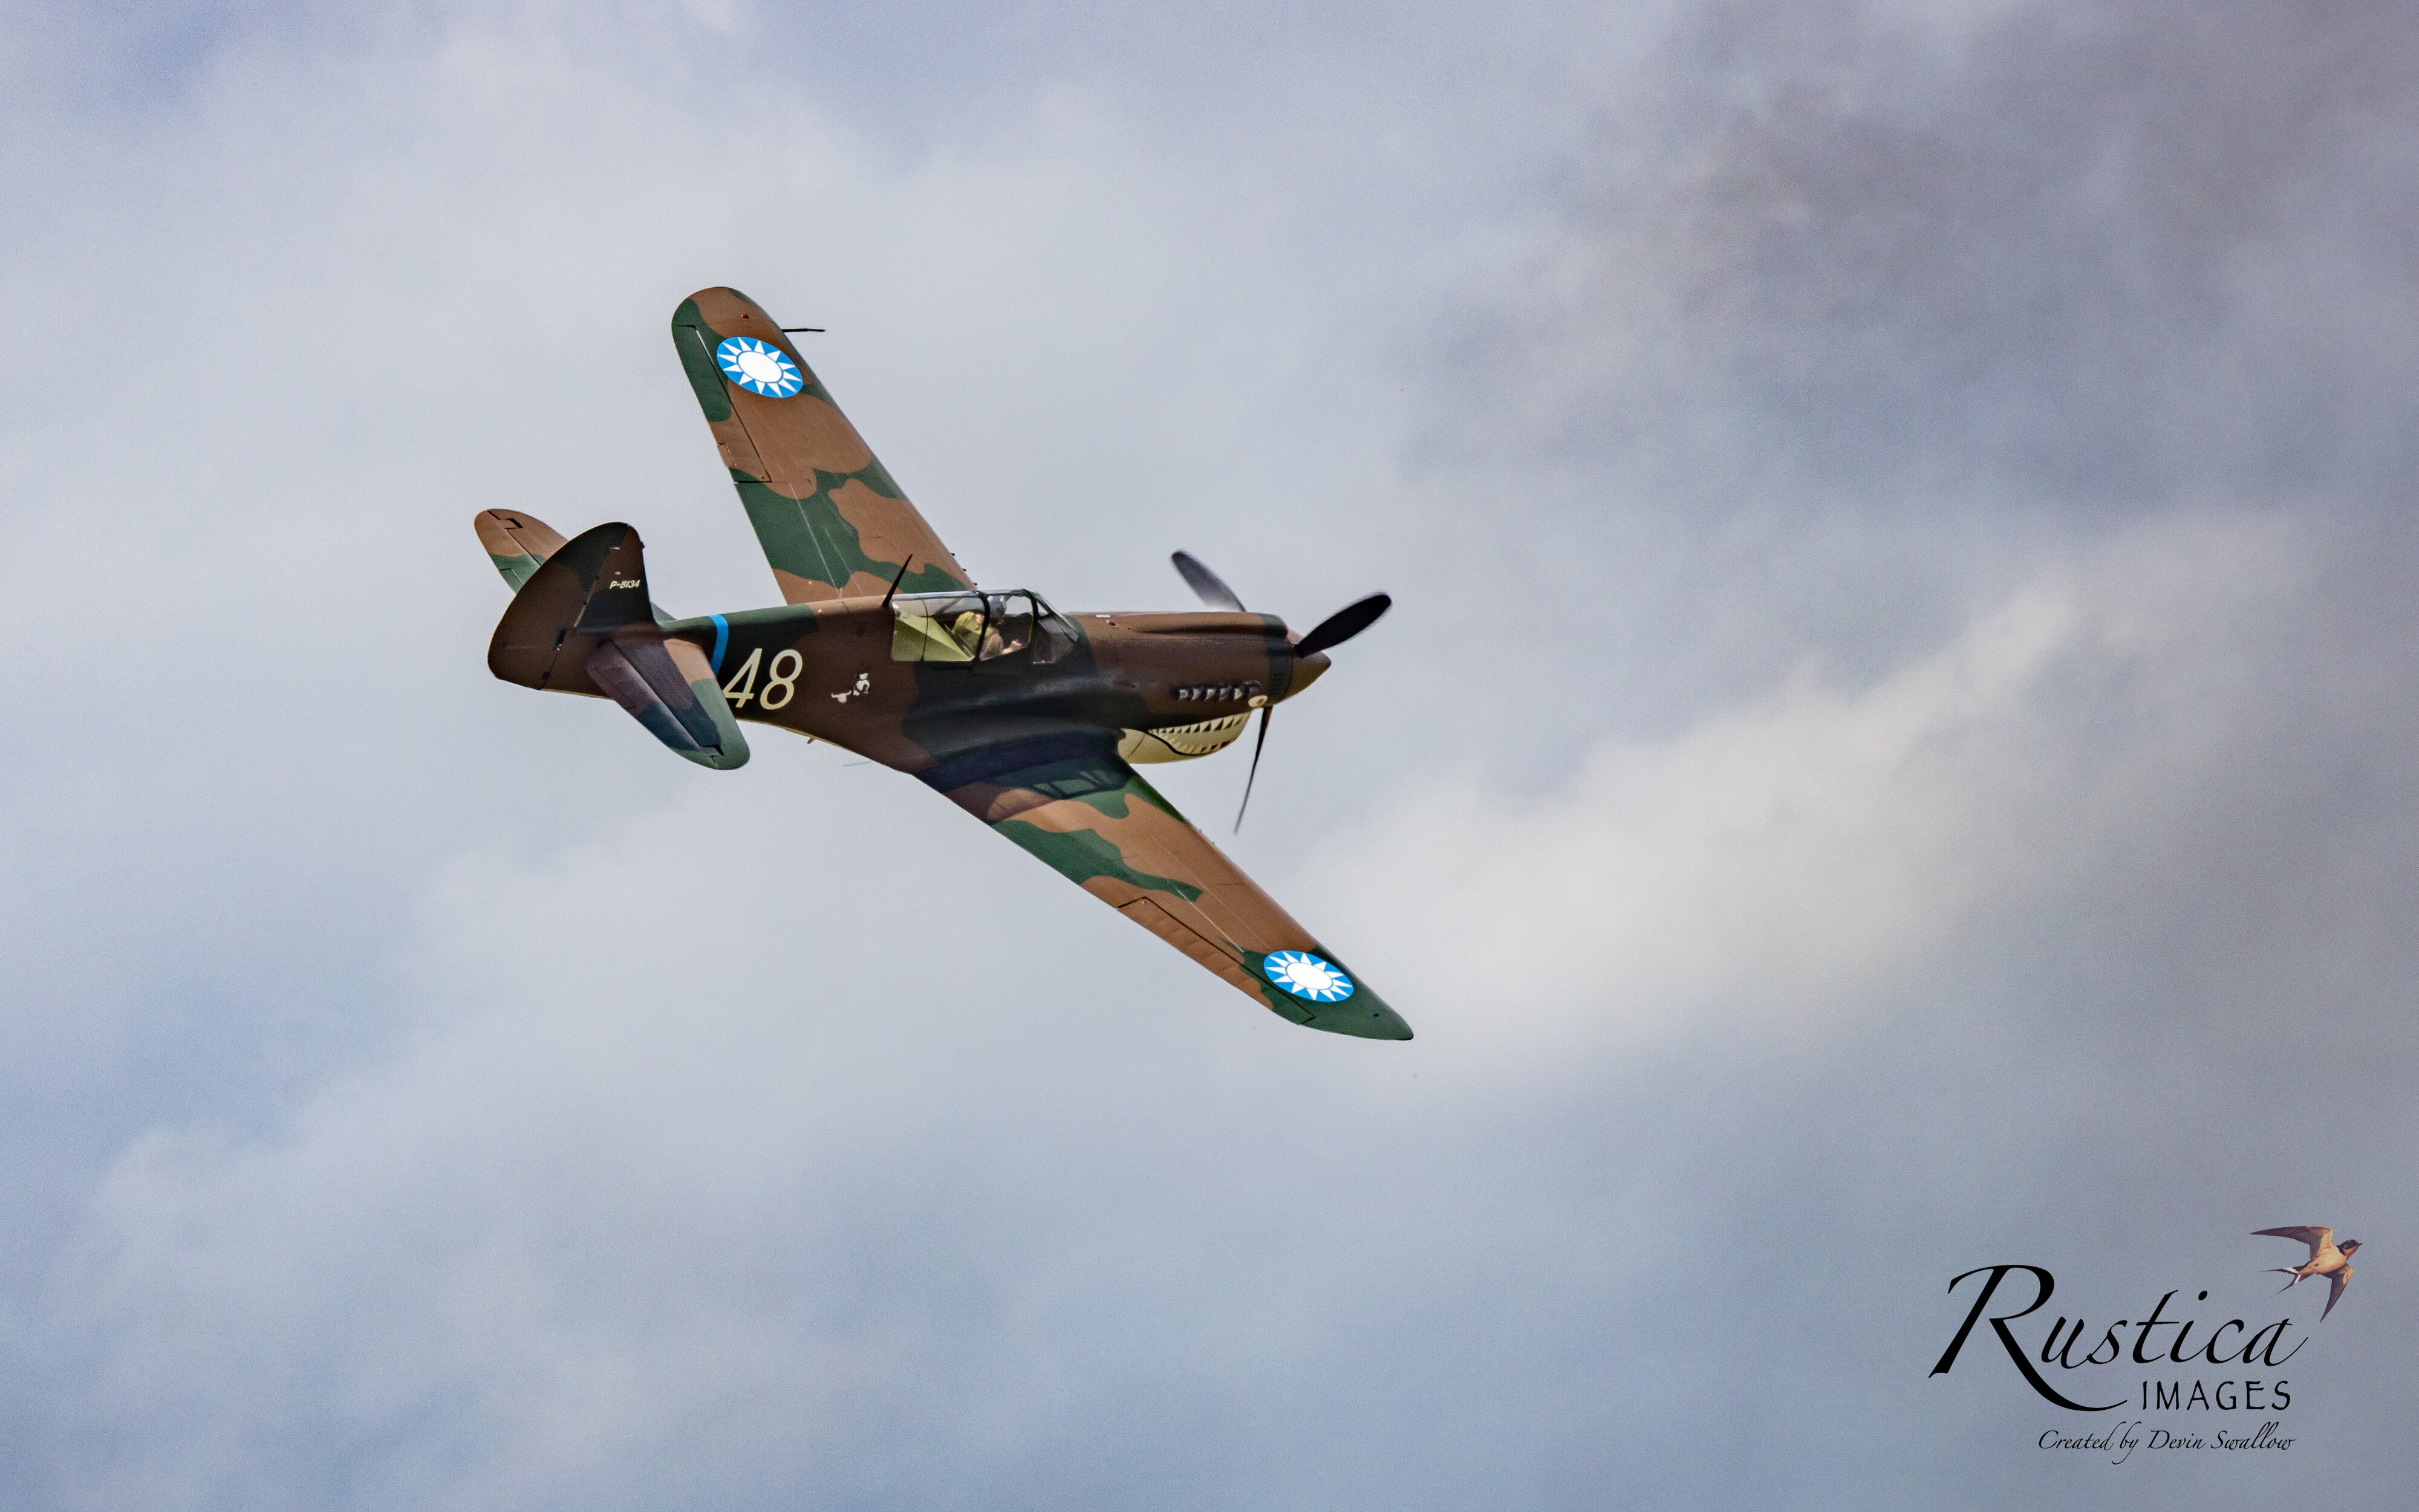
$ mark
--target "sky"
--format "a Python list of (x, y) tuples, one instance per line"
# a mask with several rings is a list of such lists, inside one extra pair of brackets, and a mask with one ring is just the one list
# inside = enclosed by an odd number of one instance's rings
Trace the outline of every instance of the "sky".
[[(2419, 849), (2419, 11), (2390, 4), (2042, 0), (842, 8), (692, 5), (18, 6), (0, 14), (0, 579), (16, 634), (0, 682), (20, 731), (0, 764), (0, 1502), (27, 1508), (1341, 1507), (2270, 1505), (2281, 1495), (2385, 1499), (2411, 1482), (2410, 1252)], [(1300, 627), (1378, 588), (1396, 603), (1277, 725), (1235, 858), (1379, 987), (1420, 1033), (1398, 1046), (1282, 1024), (895, 773), (768, 734), (735, 774), (678, 762), (607, 707), (494, 682), (481, 653), (506, 599), (469, 527), (483, 508), (638, 526), (674, 613), (756, 607), (776, 598), (666, 339), (679, 299), (727, 283), (805, 326), (820, 375), (971, 572), (1071, 609), (1184, 607), (1178, 547)], [(2132, 1318), (2157, 1297), (2306, 1328), (2282, 1451), (2045, 1452), (2043, 1429), (2108, 1427), (2042, 1401), (1987, 1339), (1929, 1375), (1971, 1299), (1950, 1277), (1999, 1262), (2054, 1271), (2058, 1312)], [(2250, 1229), (2319, 1222), (2367, 1242), (2342, 1303), (2264, 1290), (2299, 1251)], [(1242, 788), (1238, 754), (1153, 773), (1215, 835)]]

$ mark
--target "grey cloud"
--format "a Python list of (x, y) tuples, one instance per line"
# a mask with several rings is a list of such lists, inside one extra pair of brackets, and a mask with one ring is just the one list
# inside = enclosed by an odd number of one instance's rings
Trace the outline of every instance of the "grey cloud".
[(1878, 7), (1727, 4), (1708, 8), (1686, 25), (1642, 99), (1613, 103), (1572, 172), (1573, 222), (1547, 298), (1526, 302), (1498, 360), (1538, 385), (1539, 428), (1552, 441), (1598, 458), (1647, 454), (1666, 486), (1704, 467), (1703, 417), (1746, 429), (1796, 478), (1849, 493), (1990, 491), (2129, 513), (2222, 493), (2399, 503), (2412, 469), (2413, 229), (2408, 189), (2419, 145), (2419, 97), (2405, 68), (2419, 20), (2396, 5), (2026, 7), (1991, 12), (1950, 36)]
[[(900, 137), (797, 84), (855, 55), (846, 36), (751, 13), (651, 22), (635, 41), (542, 12), (234, 41), (167, 116), (21, 113), (8, 287), (24, 351), (6, 389), (16, 709), (73, 711), (84, 744), (10, 749), (7, 1057), (4, 1442), (10, 1500), (28, 1505), (1185, 1505), (2266, 1504), (2281, 1492), (2389, 1495), (2411, 1478), (2397, 1414), (2414, 1341), (2396, 1291), (2411, 1030), (2412, 534), (2385, 510), (2403, 454), (2408, 118), (2392, 10), (1998, 7), (1963, 14), (1737, 6), (1696, 16), (1634, 69), (1640, 23), (1521, 27), (1449, 8), (1329, 79), (1196, 19), (1201, 76), (1156, 99), (1176, 49), (1061, 21), (921, 65), (987, 104)], [(565, 526), (633, 518), (683, 606), (761, 599), (763, 576), (660, 344), (667, 301), (716, 278), (838, 310), (826, 376), (970, 564), (1078, 604), (1179, 592), (1160, 559), (1180, 543), (1297, 616), (1380, 585), (1404, 604), (1279, 735), (1240, 857), (1302, 912), (1383, 947), (1350, 951), (1433, 1031), (1388, 1061), (1264, 1020), (912, 787), (789, 743), (726, 781), (677, 770), (609, 711), (493, 687), (476, 659), (501, 596), (462, 522), (507, 498)], [(2336, 1220), (2378, 1242), (2310, 1362), (2303, 1447), (2267, 1464), (2070, 1465), (2029, 1449), (2037, 1400), (1987, 1355), (1933, 1380), (1954, 1271), (2005, 1258), (2052, 1264), (2072, 1307), (2121, 1314), (2169, 1284), (2258, 1306), (2255, 1226)], [(1386, 901), (1490, 844), (1545, 852), (1561, 951), (1502, 954), (1519, 869), (1462, 916), (1392, 918)], [(1962, 713), (1955, 677), (2003, 605), (2081, 580), (2089, 612)], [(54, 377), (106, 299), (155, 357), (93, 404)], [(1857, 888), (1918, 899), (1918, 930), (1828, 939)], [(1784, 796), (1764, 843), (1740, 846), (1724, 762)], [(1225, 767), (1170, 778), (1196, 814), (1232, 797)], [(1457, 796), (1500, 824), (1421, 826)], [(1441, 353), (1436, 333), (1477, 307), (1483, 337)], [(1349, 40), (1348, 9), (1278, 33)], [(771, 87), (735, 118), (727, 70)]]

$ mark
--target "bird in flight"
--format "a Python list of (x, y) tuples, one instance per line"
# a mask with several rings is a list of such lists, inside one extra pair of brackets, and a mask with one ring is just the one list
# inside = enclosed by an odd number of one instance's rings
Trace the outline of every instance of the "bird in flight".
[(2276, 1267), (2270, 1270), (2292, 1276), (2284, 1290), (2289, 1290), (2303, 1280), (2322, 1275), (2331, 1282), (2330, 1297), (2320, 1316), (2324, 1319), (2340, 1297), (2353, 1272), (2350, 1257), (2361, 1247), (2361, 1241), (2348, 1241), (2338, 1245), (2329, 1226), (2293, 1226), (2255, 1230), (2255, 1236), (2285, 1237), (2309, 1245), (2310, 1259), (2302, 1267)]

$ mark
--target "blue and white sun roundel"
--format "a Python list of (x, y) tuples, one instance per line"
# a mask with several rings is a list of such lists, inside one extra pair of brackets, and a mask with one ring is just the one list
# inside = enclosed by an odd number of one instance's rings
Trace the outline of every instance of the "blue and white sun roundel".
[(766, 397), (788, 398), (803, 389), (804, 379), (796, 364), (778, 348), (757, 339), (742, 336), (724, 339), (716, 348), (716, 359), (728, 379), (751, 392)]
[(1333, 963), (1309, 953), (1288, 950), (1271, 953), (1264, 958), (1263, 970), (1271, 981), (1291, 995), (1319, 1002), (1338, 1002), (1351, 996), (1356, 988), (1347, 974)]

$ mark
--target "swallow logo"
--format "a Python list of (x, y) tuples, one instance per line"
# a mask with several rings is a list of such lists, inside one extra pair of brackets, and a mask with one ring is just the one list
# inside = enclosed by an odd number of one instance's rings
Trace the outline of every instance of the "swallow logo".
[(1287, 950), (1271, 953), (1264, 959), (1263, 970), (1270, 980), (1293, 996), (1322, 1003), (1338, 1002), (1353, 995), (1354, 985), (1347, 974), (1333, 963), (1310, 953)]
[(796, 394), (804, 386), (804, 378), (795, 363), (780, 349), (755, 338), (732, 337), (723, 340), (716, 348), (716, 360), (727, 377), (743, 389), (763, 397), (787, 398)]
[(2273, 1274), (2286, 1274), (2291, 1277), (2282, 1290), (2288, 1291), (2307, 1278), (2323, 1277), (2330, 1281), (2329, 1296), (2321, 1314), (2322, 1321), (2341, 1296), (2354, 1270), (2349, 1258), (2362, 1246), (2360, 1240), (2335, 1243), (2331, 1228), (2324, 1226), (2291, 1226), (2253, 1231), (2255, 1236), (2278, 1236), (2307, 1245), (2310, 1258), (2302, 1267), (2271, 1267)]
[[(1971, 1341), (1994, 1336), (2023, 1382), (2042, 1400), (2069, 1413), (2286, 1413), (2299, 1396), (2286, 1368), (2315, 1334), (2291, 1316), (2224, 1316), (2235, 1307), (2211, 1301), (2211, 1291), (2173, 1288), (2111, 1321), (2067, 1312), (2049, 1314), (2057, 1281), (2047, 1268), (2032, 1264), (2004, 1263), (1972, 1268), (1949, 1279), (1950, 1295), (1972, 1294), (1931, 1375), (1948, 1375)], [(2151, 1427), (2129, 1419), (2103, 1432), (2052, 1429), (2041, 1435), (2041, 1447), (2107, 1449), (2118, 1463), (2139, 1443), (2150, 1448), (2288, 1449), (2296, 1439), (2274, 1419), (2234, 1432), (2229, 1420), (2187, 1418), (2183, 1427)], [(2307, 1261), (2268, 1270), (2288, 1276), (2283, 1292), (2313, 1277), (2330, 1282), (2322, 1321), (2344, 1294), (2360, 1241), (2337, 1241), (2328, 1226), (2289, 1226), (2255, 1230), (2255, 1235), (2288, 1239), (2308, 1247)]]

